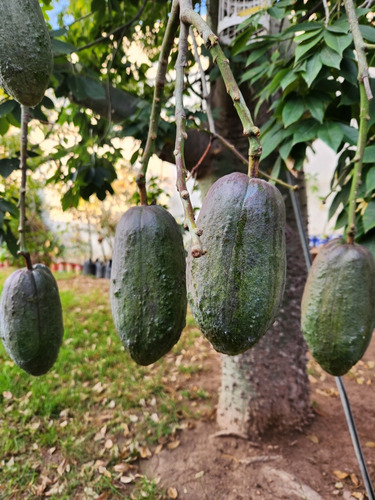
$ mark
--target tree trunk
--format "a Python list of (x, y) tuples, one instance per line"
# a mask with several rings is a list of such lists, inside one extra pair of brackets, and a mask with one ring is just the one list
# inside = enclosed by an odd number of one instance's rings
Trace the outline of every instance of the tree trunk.
[[(273, 326), (259, 342), (247, 352), (233, 357), (222, 355), (222, 377), (217, 414), (217, 420), (220, 428), (251, 438), (270, 429), (279, 430), (300, 429), (308, 420), (311, 414), (309, 399), (309, 385), (306, 369), (306, 346), (300, 330), (300, 303), (307, 272), (289, 194), (284, 192), (287, 210), (287, 225), (286, 229), (287, 251), (287, 277), (285, 294), (280, 312)], [(219, 79), (212, 88), (211, 97), (212, 106), (221, 110), (221, 115), (217, 125), (219, 133), (231, 141), (242, 151), (246, 150), (241, 124), (236, 116), (233, 106), (226, 93), (223, 84)], [(229, 152), (223, 151), (219, 144), (215, 146), (198, 171), (198, 184), (204, 196), (211, 184), (219, 177), (235, 170), (243, 170), (243, 165), (239, 164)], [(271, 167), (275, 158), (269, 157), (268, 165), (262, 165), (263, 170)], [(210, 0), (209, 13), (215, 12), (213, 3), (217, 4), (217, 0)], [(259, 112), (263, 123), (268, 119), (265, 112)], [(306, 222), (306, 203), (302, 203)], [(301, 202), (305, 192), (301, 188), (300, 193)], [(299, 181), (303, 187), (303, 173)], [(257, 120), (258, 127), (262, 124)]]
[(260, 434), (270, 429), (277, 430), (300, 429), (307, 421), (310, 415), (308, 380), (306, 370), (306, 346), (300, 331), (300, 303), (306, 276), (306, 267), (291, 207), (287, 205), (287, 226), (286, 230), (287, 252), (287, 276), (285, 294), (280, 312), (273, 326), (261, 340), (252, 349), (238, 356), (222, 356), (222, 376), (217, 415), (217, 420), (220, 427), (249, 437)]

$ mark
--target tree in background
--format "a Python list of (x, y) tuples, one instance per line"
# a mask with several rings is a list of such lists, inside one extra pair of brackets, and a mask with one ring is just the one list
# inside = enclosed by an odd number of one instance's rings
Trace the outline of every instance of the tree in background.
[[(332, 190), (335, 194), (330, 210), (331, 217), (338, 211), (336, 226), (350, 228), (353, 203), (359, 214), (356, 239), (370, 247), (374, 246), (375, 224), (374, 210), (375, 166), (374, 133), (375, 113), (373, 100), (364, 112), (363, 84), (368, 98), (375, 81), (363, 72), (363, 47), (369, 51), (368, 61), (371, 65), (375, 40), (372, 2), (365, 2), (355, 10), (366, 45), (355, 50), (344, 5), (340, 2), (310, 2), (282, 0), (245, 18), (233, 47), (225, 47), (225, 53), (238, 80), (244, 97), (262, 131), (263, 152), (260, 167), (264, 174), (285, 182), (285, 172), (292, 172), (300, 186), (299, 195), (302, 207), (306, 207), (303, 179), (303, 165), (308, 149), (318, 137), (338, 153), (337, 167), (332, 182)], [(144, 152), (154, 93), (155, 70), (172, 2), (153, 0), (94, 0), (90, 3), (71, 0), (65, 11), (69, 16), (69, 26), (64, 25), (64, 14), (60, 18), (60, 29), (51, 32), (55, 57), (54, 72), (50, 89), (41, 104), (32, 111), (34, 126), (40, 127), (45, 137), (54, 141), (54, 150), (46, 160), (54, 162), (55, 168), (48, 180), (63, 185), (62, 208), (77, 206), (80, 198), (88, 200), (95, 194), (100, 201), (113, 192), (113, 183), (116, 177), (116, 165), (123, 153), (114, 138), (135, 137), (140, 146), (130, 159), (137, 173)], [(280, 314), (272, 329), (254, 348), (242, 355), (222, 358), (223, 373), (218, 412), (219, 423), (226, 428), (245, 435), (263, 431), (270, 427), (283, 429), (301, 427), (310, 415), (304, 343), (299, 328), (299, 304), (306, 274), (296, 225), (286, 189), (288, 258), (287, 287)], [(206, 75), (210, 83), (209, 97), (204, 93), (192, 49), (187, 60), (185, 94), (202, 104), (188, 109), (185, 154), (186, 167), (192, 171), (203, 194), (216, 179), (230, 172), (247, 170), (242, 157), (248, 150), (242, 126), (208, 47), (200, 44), (200, 53), (210, 60)], [(159, 103), (162, 113), (153, 150), (163, 159), (174, 163), (175, 112), (173, 95), (175, 87), (176, 42), (171, 48), (166, 79), (157, 82), (164, 89)], [(0, 133), (7, 134), (10, 126), (19, 126), (20, 111), (17, 103), (4, 95), (0, 107)], [(0, 202), (3, 218), (2, 237), (10, 243), (9, 217), (15, 214), (15, 201), (5, 193)], [(212, 0), (206, 4), (194, 1), (196, 11), (205, 12), (213, 29), (217, 28), (218, 0)], [(351, 193), (350, 182), (360, 154), (362, 183), (358, 193)], [(10, 151), (0, 163), (0, 173), (17, 168), (18, 160), (15, 152)], [(214, 130), (210, 127), (203, 104), (205, 99), (213, 112)], [(35, 144), (29, 154), (39, 157), (39, 167), (45, 162), (41, 148)], [(62, 130), (74, 131), (74, 141), (68, 144)], [(260, 18), (269, 15), (270, 29), (265, 32)], [(47, 15), (52, 1), (43, 0), (44, 10)], [(181, 1), (182, 8), (190, 4)]]

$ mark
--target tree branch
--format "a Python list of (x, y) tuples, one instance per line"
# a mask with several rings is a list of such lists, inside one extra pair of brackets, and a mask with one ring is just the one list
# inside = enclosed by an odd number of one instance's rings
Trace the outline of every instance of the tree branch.
[(218, 37), (213, 33), (211, 29), (198, 13), (193, 10), (191, 0), (180, 0), (181, 20), (184, 22), (194, 26), (200, 34), (207, 48), (210, 52), (221, 73), (223, 79), (228, 93), (232, 99), (235, 108), (243, 126), (243, 132), (249, 139), (249, 154), (248, 171), (250, 176), (255, 177), (258, 175), (259, 161), (262, 149), (259, 139), (260, 131), (254, 124), (249, 110), (242, 94), (235, 80), (229, 65), (229, 62), (221, 48), (218, 42)]
[(365, 51), (365, 45), (359, 26), (358, 20), (355, 12), (355, 8), (354, 4), (352, 0), (344, 0), (345, 9), (348, 19), (350, 29), (352, 33), (355, 48), (357, 53), (358, 63), (358, 79), (360, 83), (363, 82), (366, 91), (367, 99), (371, 100), (373, 96), (372, 93), (369, 81), (369, 71)]
[(146, 175), (149, 161), (152, 155), (157, 134), (157, 129), (160, 117), (162, 101), (162, 96), (165, 84), (167, 67), (168, 63), (168, 58), (174, 42), (174, 37), (179, 25), (179, 4), (178, 0), (174, 0), (172, 6), (170, 17), (169, 17), (160, 52), (156, 77), (151, 113), (147, 139), (141, 162), (141, 170), (137, 177), (137, 184), (144, 182)]
[(129, 21), (120, 26), (117, 27), (110, 32), (106, 35), (98, 38), (99, 39), (94, 40), (83, 46), (76, 48), (73, 52), (77, 53), (87, 49), (109, 39), (110, 37), (118, 32), (122, 32), (141, 16), (147, 4), (148, 0), (144, 0), (143, 4), (138, 11), (134, 17)]
[(184, 143), (186, 136), (185, 126), (186, 118), (183, 103), (184, 77), (184, 69), (187, 64), (188, 54), (188, 45), (187, 41), (189, 28), (187, 24), (181, 22), (180, 29), (180, 35), (178, 56), (175, 67), (176, 71), (176, 92), (175, 96), (176, 104), (175, 108), (176, 130), (175, 154), (177, 174), (177, 188), (180, 195), (184, 211), (185, 218), (184, 225), (188, 228), (192, 238), (191, 253), (194, 258), (200, 257), (203, 253), (202, 245), (200, 239), (202, 231), (198, 229), (195, 222), (194, 213), (186, 183), (185, 177), (186, 169), (184, 159)]
[(27, 169), (27, 152), (28, 128), (29, 114), (28, 107), (21, 105), (21, 125), (20, 148), (20, 158), (21, 180), (19, 195), (19, 207), (20, 211), (18, 233), (19, 231), (19, 241), (20, 249), (18, 253), (23, 256), (26, 262), (27, 269), (32, 270), (32, 265), (30, 255), (26, 247), (25, 231), (26, 219), (26, 191)]
[(349, 197), (348, 230), (347, 239), (347, 243), (354, 243), (356, 231), (355, 219), (357, 192), (358, 194), (358, 187), (361, 181), (361, 177), (364, 152), (367, 140), (367, 136), (369, 115), (369, 100), (373, 98), (369, 81), (369, 73), (367, 61), (365, 53), (365, 46), (362, 35), (359, 28), (358, 20), (356, 16), (354, 4), (352, 0), (344, 0), (345, 8), (353, 38), (355, 48), (357, 53), (358, 75), (360, 98), (359, 133), (356, 152), (354, 160), (354, 164), (352, 182)]

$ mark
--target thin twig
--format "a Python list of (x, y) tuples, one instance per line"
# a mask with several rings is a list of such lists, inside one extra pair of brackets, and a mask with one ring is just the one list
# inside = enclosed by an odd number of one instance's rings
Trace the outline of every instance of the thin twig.
[(187, 180), (194, 176), (196, 172), (206, 157), (211, 148), (213, 140), (213, 136), (210, 136), (209, 142), (205, 150), (200, 158), (196, 164), (191, 170), (187, 178)]
[(77, 48), (72, 51), (76, 53), (80, 52), (100, 43), (109, 39), (113, 35), (126, 29), (139, 18), (142, 14), (147, 4), (148, 0), (144, 0), (144, 2), (138, 11), (132, 19), (122, 25), (115, 28), (105, 36), (100, 37), (85, 45)]
[(206, 47), (210, 52), (219, 69), (226, 86), (227, 91), (232, 99), (235, 108), (243, 126), (243, 132), (249, 139), (249, 153), (248, 172), (251, 177), (257, 176), (259, 164), (262, 148), (259, 140), (260, 130), (254, 125), (251, 114), (229, 66), (229, 62), (221, 48), (218, 42), (218, 38), (207, 24), (198, 13), (193, 10), (191, 0), (180, 0), (181, 20), (184, 22), (194, 26), (198, 31), (204, 42)]
[(364, 152), (367, 140), (367, 134), (369, 115), (369, 102), (365, 88), (364, 82), (361, 82), (359, 86), (360, 92), (360, 107), (359, 130), (359, 134), (355, 158), (354, 157), (355, 164), (353, 170), (351, 188), (349, 196), (348, 230), (347, 237), (347, 243), (354, 243), (354, 240), (356, 232), (355, 214), (356, 210), (356, 202), (359, 185), (361, 181), (361, 177)]
[(137, 184), (145, 182), (146, 175), (149, 161), (152, 155), (157, 134), (157, 130), (160, 117), (162, 102), (162, 96), (166, 79), (166, 74), (168, 62), (168, 58), (174, 42), (174, 37), (179, 25), (179, 0), (174, 0), (166, 28), (160, 51), (154, 91), (148, 134), (141, 161), (141, 170), (138, 175), (136, 180)]
[(21, 105), (21, 125), (20, 148), (20, 158), (21, 180), (19, 195), (19, 225), (18, 229), (19, 235), (19, 241), (20, 249), (18, 254), (23, 256), (26, 263), (27, 269), (32, 270), (32, 266), (30, 254), (27, 250), (25, 233), (26, 229), (26, 191), (27, 169), (27, 153), (28, 131), (29, 111), (28, 107)]
[(325, 26), (327, 27), (329, 23), (329, 18), (330, 16), (328, 4), (327, 0), (323, 0), (323, 2), (325, 13)]
[(368, 65), (365, 52), (365, 45), (359, 26), (358, 20), (356, 15), (355, 8), (354, 4), (352, 0), (344, 0), (344, 3), (350, 29), (352, 33), (355, 48), (357, 53), (358, 71), (358, 79), (360, 83), (363, 82), (368, 100), (371, 100), (373, 96), (372, 93), (369, 81), (369, 72)]
[[(243, 164), (248, 165), (248, 161), (237, 148), (221, 135), (217, 133), (213, 134), (212, 133), (212, 137), (217, 139), (228, 149), (240, 160)], [(258, 168), (258, 173), (263, 177), (269, 180), (279, 184), (291, 190), (299, 190), (297, 185), (294, 186), (285, 182), (280, 179), (271, 176), (265, 172)], [(206, 129), (200, 129), (204, 132), (209, 133)]]
[(200, 257), (203, 253), (202, 245), (200, 239), (202, 231), (196, 227), (194, 212), (186, 185), (186, 170), (184, 158), (184, 144), (186, 136), (185, 126), (186, 122), (186, 118), (183, 103), (184, 75), (188, 57), (188, 40), (189, 26), (181, 21), (178, 56), (175, 67), (176, 73), (176, 88), (175, 99), (176, 103), (175, 107), (176, 129), (175, 155), (177, 174), (177, 188), (180, 195), (184, 211), (185, 220), (184, 224), (189, 230), (192, 239), (191, 254), (194, 258)]
[(359, 132), (354, 164), (352, 182), (349, 197), (348, 229), (347, 238), (347, 243), (354, 243), (356, 231), (356, 226), (355, 217), (358, 188), (361, 181), (361, 176), (364, 152), (366, 146), (369, 116), (369, 100), (373, 98), (369, 81), (369, 73), (363, 38), (359, 28), (358, 20), (356, 16), (354, 4), (352, 0), (344, 0), (345, 8), (357, 55), (358, 76), (360, 95)]
[(201, 62), (196, 41), (195, 35), (192, 27), (189, 28), (190, 35), (192, 39), (194, 55), (196, 63), (198, 66), (201, 79), (202, 89), (204, 102), (205, 100), (206, 107), (205, 111), (207, 116), (209, 128), (210, 132), (214, 133), (216, 132), (215, 127), (211, 106), (209, 100), (209, 94), (207, 86), (206, 77)]

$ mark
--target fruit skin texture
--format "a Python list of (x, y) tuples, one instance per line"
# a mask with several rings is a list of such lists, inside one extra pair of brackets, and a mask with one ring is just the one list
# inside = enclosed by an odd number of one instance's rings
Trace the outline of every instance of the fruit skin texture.
[(52, 71), (52, 55), (50, 38), (38, 0), (1, 0), (0, 5), (0, 86), (11, 96), (21, 104), (31, 107), (36, 106), (42, 99), (49, 82), (50, 75)]
[(10, 275), (5, 282), (0, 301), (0, 336), (6, 350), (16, 364), (28, 373), (35, 376), (43, 375), (52, 367), (56, 360), (62, 342), (64, 329), (61, 304), (57, 284), (49, 268), (41, 264), (36, 264), (32, 270), (24, 269), (17, 270)]
[(220, 178), (209, 190), (202, 206), (196, 225), (203, 230), (202, 243), (208, 253), (197, 259), (188, 256), (188, 299), (195, 319), (200, 329), (218, 352), (235, 355), (245, 351), (255, 344), (266, 332), (273, 322), (278, 312), (282, 299), (285, 285), (286, 263), (285, 236), (285, 208), (283, 199), (279, 191), (272, 185), (260, 179), (250, 179), (247, 175), (236, 172)]
[(123, 215), (116, 229), (111, 276), (110, 298), (114, 323), (124, 347), (138, 364), (148, 365), (156, 361), (169, 351), (178, 340), (185, 325), (187, 304), (186, 291), (186, 261), (181, 232), (173, 217), (162, 206), (133, 206)]
[(356, 244), (347, 244), (341, 239), (335, 239), (323, 246), (313, 263), (305, 287), (302, 301), (301, 314), (301, 321), (302, 331), (313, 356), (323, 369), (334, 376), (340, 376), (346, 373), (363, 355), (369, 344), (375, 324), (374, 318), (375, 298), (375, 262), (370, 250)]

